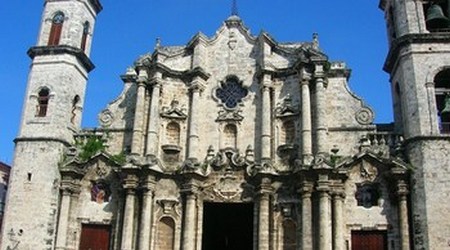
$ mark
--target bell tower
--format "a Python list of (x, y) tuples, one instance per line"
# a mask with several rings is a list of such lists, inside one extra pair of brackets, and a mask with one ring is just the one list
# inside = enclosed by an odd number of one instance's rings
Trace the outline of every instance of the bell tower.
[(405, 138), (404, 148), (406, 157), (413, 169), (411, 178), (410, 203), (412, 210), (410, 218), (412, 238), (411, 242), (415, 249), (447, 249), (450, 241), (450, 221), (445, 219), (450, 211), (450, 205), (447, 198), (450, 192), (450, 122), (450, 0), (381, 0), (380, 7), (384, 12), (388, 31), (389, 52), (383, 69), (390, 74), (391, 87), (394, 106), (394, 118), (396, 131), (403, 134)]
[(32, 60), (24, 103), (20, 130), (15, 142), (15, 152), (3, 225), (1, 249), (54, 249), (56, 244), (60, 176), (58, 166), (64, 151), (67, 146), (73, 143), (73, 134), (80, 129), (82, 111), (88, 74), (94, 67), (89, 57), (94, 27), (97, 15), (103, 8), (98, 0), (45, 0), (40, 30), (36, 46), (30, 48), (28, 54)]

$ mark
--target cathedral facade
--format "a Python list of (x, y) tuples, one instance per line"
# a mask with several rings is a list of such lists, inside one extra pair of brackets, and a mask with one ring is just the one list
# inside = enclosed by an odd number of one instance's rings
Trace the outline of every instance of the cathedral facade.
[(89, 57), (95, 21), (103, 5), (97, 0), (46, 0), (38, 44), (27, 51), (32, 61), (20, 132), (17, 138), (3, 227), (1, 249), (119, 249), (123, 250), (176, 249), (189, 250), (238, 249), (253, 250), (298, 249), (342, 250), (350, 249), (446, 249), (450, 243), (449, 197), (450, 193), (449, 125), (450, 119), (450, 35), (448, 27), (450, 6), (447, 2), (412, 0), (382, 0), (379, 7), (385, 12), (390, 48), (384, 69), (391, 75), (395, 120), (393, 124), (374, 124), (374, 111), (349, 89), (350, 70), (345, 63), (333, 61), (320, 48), (317, 34), (313, 34), (310, 42), (281, 43), (267, 33), (252, 35), (238, 15), (231, 14), (212, 37), (199, 33), (182, 46), (156, 46), (153, 53), (140, 56), (122, 77), (124, 83), (123, 92), (99, 114), (100, 126), (94, 129), (81, 129), (81, 117), (88, 75), (94, 66)]

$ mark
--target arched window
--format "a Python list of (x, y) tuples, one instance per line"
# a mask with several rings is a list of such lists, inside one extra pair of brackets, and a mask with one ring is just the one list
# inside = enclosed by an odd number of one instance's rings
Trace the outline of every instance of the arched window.
[(161, 250), (174, 250), (175, 223), (173, 219), (168, 217), (164, 217), (159, 221), (157, 231), (157, 239), (156, 243), (157, 245), (156, 249)]
[(50, 92), (48, 88), (43, 88), (39, 91), (38, 96), (38, 103), (36, 116), (41, 117), (45, 117), (47, 114), (48, 106), (49, 102), (49, 98)]
[(237, 142), (237, 129), (235, 125), (233, 124), (227, 124), (224, 129), (224, 147), (227, 148), (227, 147), (236, 148)]
[(287, 121), (283, 123), (281, 134), (281, 144), (294, 144), (295, 140), (296, 130), (295, 123), (292, 121)]
[(436, 102), (439, 121), (441, 133), (450, 133), (450, 69), (447, 69), (440, 72), (436, 75), (434, 79), (435, 87)]
[(167, 125), (166, 130), (166, 136), (167, 144), (172, 145), (179, 145), (180, 141), (180, 127), (178, 123), (174, 122), (171, 122)]
[(87, 38), (90, 30), (90, 23), (87, 21), (86, 21), (83, 26), (83, 31), (81, 43), (81, 48), (84, 52), (85, 51), (86, 47)]
[(77, 105), (79, 104), (80, 100), (80, 99), (79, 95), (76, 95), (73, 100), (72, 103), (72, 107), (71, 114), (72, 112), (71, 120), (70, 120), (72, 124), (75, 124), (75, 120), (77, 115)]
[(62, 29), (65, 17), (63, 13), (62, 12), (58, 12), (53, 16), (52, 23), (48, 44), (50, 46), (54, 46), (59, 45)]

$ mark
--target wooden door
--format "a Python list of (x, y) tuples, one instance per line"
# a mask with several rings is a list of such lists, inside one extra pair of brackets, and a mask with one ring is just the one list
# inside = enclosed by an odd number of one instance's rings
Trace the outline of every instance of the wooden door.
[(84, 224), (82, 227), (80, 246), (79, 250), (109, 250), (110, 234), (111, 229), (109, 225), (97, 225)]
[(352, 239), (351, 237), (352, 245), (352, 250), (387, 250), (387, 232), (385, 231), (352, 231)]

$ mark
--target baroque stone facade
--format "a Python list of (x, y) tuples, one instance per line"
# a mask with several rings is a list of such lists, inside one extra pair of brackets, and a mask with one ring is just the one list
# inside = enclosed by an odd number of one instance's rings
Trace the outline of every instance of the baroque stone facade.
[[(181, 249), (185, 250), (218, 249), (442, 249), (448, 246), (450, 222), (445, 219), (448, 211), (448, 138), (445, 134), (445, 102), (438, 89), (448, 78), (448, 35), (424, 13), (437, 4), (419, 1), (393, 0), (381, 1), (380, 6), (386, 13), (391, 49), (384, 68), (392, 75), (395, 124), (373, 124), (373, 110), (348, 89), (350, 71), (344, 63), (330, 60), (320, 47), (317, 34), (313, 34), (311, 42), (281, 43), (266, 33), (253, 36), (238, 15), (232, 15), (224, 21), (213, 37), (198, 34), (182, 46), (157, 46), (154, 52), (140, 56), (122, 77), (124, 91), (99, 114), (100, 126), (93, 130), (79, 128), (88, 72), (93, 69), (89, 54), (95, 20), (102, 7), (98, 0), (46, 0), (38, 45), (30, 49), (29, 54), (33, 60), (20, 134), (16, 141), (16, 152), (0, 249)], [(22, 211), (26, 203), (31, 209)]]

